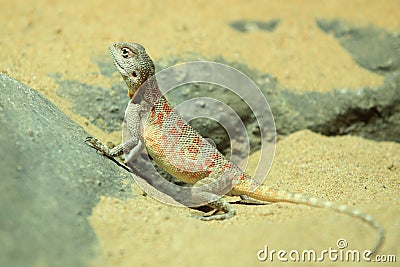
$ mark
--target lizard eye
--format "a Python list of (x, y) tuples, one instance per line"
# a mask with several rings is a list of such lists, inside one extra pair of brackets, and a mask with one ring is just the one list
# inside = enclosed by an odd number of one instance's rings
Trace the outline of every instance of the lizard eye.
[(130, 53), (132, 52), (129, 48), (125, 47), (121, 48), (121, 53), (122, 57), (127, 58), (128, 58)]
[(134, 71), (132, 72), (132, 76), (136, 78), (137, 77), (137, 73), (138, 72)]

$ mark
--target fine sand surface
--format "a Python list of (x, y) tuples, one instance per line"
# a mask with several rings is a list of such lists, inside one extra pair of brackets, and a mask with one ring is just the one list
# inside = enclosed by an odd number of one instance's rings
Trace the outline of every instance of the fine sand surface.
[[(337, 249), (336, 243), (341, 237), (347, 240), (349, 249), (371, 249), (377, 237), (376, 232), (370, 227), (359, 220), (330, 211), (291, 204), (281, 203), (262, 206), (236, 205), (237, 216), (225, 222), (214, 221), (205, 223), (189, 217), (197, 212), (182, 208), (168, 206), (151, 198), (140, 195), (141, 190), (134, 186), (138, 197), (125, 201), (104, 197), (94, 211), (89, 220), (93, 226), (100, 242), (101, 257), (95, 261), (94, 266), (132, 266), (133, 262), (139, 266), (155, 266), (161, 264), (168, 266), (182, 265), (189, 266), (256, 266), (264, 264), (272, 264), (268, 261), (261, 263), (257, 260), (257, 251), (267, 245), (271, 249), (286, 251), (312, 249), (318, 253), (329, 248)], [(324, 137), (305, 130), (294, 134), (278, 143), (274, 164), (265, 183), (279, 188), (315, 196), (353, 206), (374, 216), (385, 228), (387, 236), (381, 254), (399, 254), (398, 242), (400, 238), (399, 225), (400, 221), (399, 208), (400, 145), (387, 142), (378, 143), (355, 137)], [(332, 266), (332, 261), (313, 263), (317, 266)], [(275, 260), (276, 265), (282, 264)], [(257, 159), (257, 154), (252, 156)]]
[[(333, 19), (340, 18), (358, 25), (372, 25), (394, 32), (400, 30), (400, 1), (285, 1), (284, 6), (281, 1), (222, 1), (214, 4), (209, 1), (133, 1), (73, 1), (57, 5), (50, 1), (1, 1), (0, 8), (2, 26), (0, 30), (0, 71), (27, 84), (47, 97), (90, 134), (104, 141), (120, 142), (121, 132), (106, 133), (92, 124), (87, 124), (87, 119), (69, 109), (69, 103), (56, 94), (57, 84), (48, 74), (59, 73), (65, 79), (101, 86), (110, 87), (109, 80), (100, 75), (95, 58), (107, 55), (107, 45), (117, 41), (133, 41), (143, 44), (155, 61), (195, 53), (206, 58), (222, 57), (228, 61), (238, 61), (254, 69), (274, 75), (283, 86), (292, 90), (329, 92), (335, 88), (375, 87), (381, 85), (384, 77), (359, 66), (332, 35), (325, 34), (315, 25), (315, 18)], [(257, 261), (257, 251), (267, 246), (274, 250), (311, 249), (321, 251), (330, 247), (337, 249), (336, 242), (340, 237), (346, 239), (350, 249), (371, 249), (377, 237), (373, 229), (359, 220), (330, 211), (297, 205), (280, 203), (260, 206), (235, 205), (237, 216), (227, 221), (204, 222), (188, 217), (198, 211), (169, 206), (143, 195), (138, 186), (133, 186), (136, 197), (125, 200), (103, 197), (88, 219), (98, 237), (98, 253), (91, 262), (92, 266), (266, 266), (272, 263)], [(278, 144), (273, 165), (265, 183), (277, 188), (298, 192), (352, 206), (370, 214), (383, 225), (387, 236), (380, 254), (395, 254), (400, 261), (400, 144), (392, 142), (378, 142), (352, 136), (326, 137), (307, 131), (300, 131), (282, 139)], [(229, 26), (229, 22), (240, 19), (263, 20), (281, 19), (280, 24), (274, 32), (256, 31), (242, 34)], [(332, 267), (332, 261), (305, 264)], [(364, 266), (363, 262), (351, 264)], [(382, 266), (378, 263), (369, 266)]]

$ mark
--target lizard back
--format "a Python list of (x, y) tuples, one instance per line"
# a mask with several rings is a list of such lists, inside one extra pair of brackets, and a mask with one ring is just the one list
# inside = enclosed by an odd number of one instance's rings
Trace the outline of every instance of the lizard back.
[(227, 159), (212, 145), (195, 130), (176, 112), (171, 107), (165, 98), (161, 97), (154, 105), (150, 112), (144, 126), (143, 135), (148, 153), (151, 155), (155, 162), (172, 175), (181, 180), (188, 183), (193, 184), (204, 178), (211, 176), (217, 178), (227, 171), (236, 176), (236, 179), (244, 179), (245, 175), (241, 169)]

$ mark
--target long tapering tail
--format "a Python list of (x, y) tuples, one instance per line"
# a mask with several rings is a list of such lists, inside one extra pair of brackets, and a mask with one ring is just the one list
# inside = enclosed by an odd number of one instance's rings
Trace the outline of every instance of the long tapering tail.
[(316, 198), (297, 193), (293, 193), (281, 190), (277, 190), (264, 185), (259, 186), (253, 190), (250, 189), (255, 187), (251, 180), (244, 180), (246, 181), (241, 181), (234, 186), (235, 195), (246, 195), (257, 200), (271, 202), (287, 202), (332, 210), (339, 213), (348, 215), (359, 219), (367, 223), (375, 229), (378, 234), (378, 238), (374, 247), (371, 251), (375, 254), (381, 246), (384, 240), (384, 231), (381, 225), (370, 215), (362, 212), (356, 209), (354, 209), (346, 205), (342, 205), (321, 199)]

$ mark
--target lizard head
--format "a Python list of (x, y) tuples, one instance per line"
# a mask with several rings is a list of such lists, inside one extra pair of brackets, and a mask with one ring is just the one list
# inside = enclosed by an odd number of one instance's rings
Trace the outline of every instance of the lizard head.
[(149, 78), (155, 74), (155, 70), (154, 63), (148, 55), (145, 50), (140, 44), (132, 43), (124, 43), (120, 42), (114, 44), (109, 47), (111, 56), (114, 62), (114, 64), (128, 86), (128, 94), (131, 99), (136, 92), (139, 87)]

